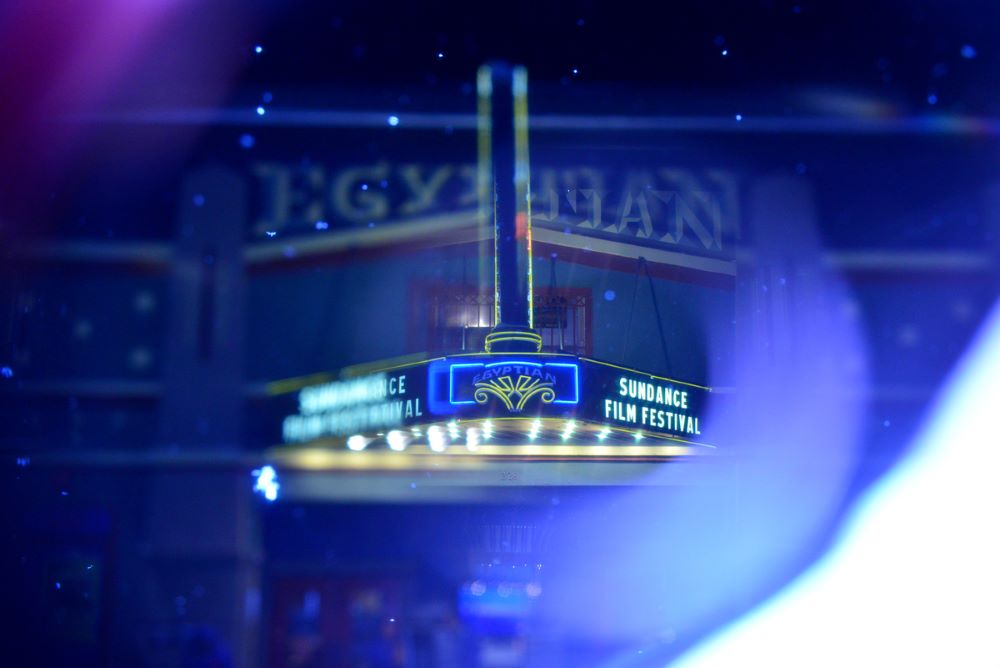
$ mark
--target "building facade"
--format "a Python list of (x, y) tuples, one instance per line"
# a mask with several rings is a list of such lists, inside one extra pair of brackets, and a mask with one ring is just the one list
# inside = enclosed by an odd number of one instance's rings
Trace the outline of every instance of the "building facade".
[[(699, 501), (716, 536), (691, 544), (720, 549), (752, 542), (772, 505), (793, 502), (802, 471), (824, 470), (823, 482), (784, 533), (776, 534), (750, 559), (778, 561), (784, 574), (807, 562), (849, 499), (897, 458), (937, 387), (996, 295), (998, 198), (995, 142), (948, 128), (932, 132), (809, 123), (658, 117), (565, 115), (542, 94), (531, 128), (534, 313), (545, 351), (577, 354), (713, 387), (717, 400), (705, 427), (717, 447), (653, 461), (581, 461), (527, 456), (375, 459), (329, 442), (305, 456), (282, 442), (270, 401), (276, 381), (363, 369), (372, 362), (478, 351), (494, 322), (491, 241), (477, 194), (475, 115), (470, 113), (352, 111), (305, 105), (259, 116), (239, 111), (179, 121), (142, 113), (95, 120), (87, 128), (91, 151), (53, 196), (51, 228), (12, 235), (1, 279), (6, 294), (2, 437), (8, 509), (29, 509), (14, 519), (8, 571), (20, 573), (16, 599), (24, 612), (18, 651), (96, 665), (195, 665), (207, 657), (243, 666), (587, 665), (643, 642), (670, 657), (724, 617), (763, 597), (782, 580), (702, 573), (697, 592), (678, 575), (656, 590), (666, 606), (655, 628), (617, 624), (626, 614), (584, 625), (563, 605), (571, 582), (598, 599), (614, 575), (574, 573), (570, 547), (577, 538), (591, 556), (629, 524), (607, 508), (626, 507), (634, 491), (663, 508)], [(150, 167), (134, 146), (166, 145), (180, 137), (191, 143), (181, 159)], [(681, 538), (656, 546), (665, 569), (689, 570), (696, 557)], [(263, 465), (275, 466), (280, 487), (273, 503), (253, 491)], [(765, 465), (775, 476), (776, 500), (758, 493), (755, 477)], [(844, 414), (827, 435), (812, 435), (809, 427), (835, 409)]]

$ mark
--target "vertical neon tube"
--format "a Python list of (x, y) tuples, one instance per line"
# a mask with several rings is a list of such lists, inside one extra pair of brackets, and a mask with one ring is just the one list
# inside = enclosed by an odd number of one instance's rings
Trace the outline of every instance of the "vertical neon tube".
[[(477, 180), (477, 193), (479, 205), (479, 223), (481, 234), (479, 253), (479, 284), (481, 291), (489, 284), (491, 264), (494, 271), (493, 275), (494, 295), (494, 325), (500, 321), (499, 308), (499, 285), (495, 273), (495, 261), (490, 261), (488, 248), (489, 240), (496, 215), (491, 148), (492, 127), (491, 122), (492, 107), (491, 100), (493, 91), (491, 67), (485, 64), (477, 71), (477, 153), (478, 157)], [(496, 252), (495, 234), (493, 235), (495, 258)]]
[[(481, 69), (478, 83), (480, 118), (480, 175), (484, 171), (492, 177), (492, 206), (494, 214), (495, 327), (486, 339), (486, 352), (539, 352), (542, 338), (533, 330), (533, 307), (532, 284), (527, 99), (527, 73), (523, 67), (513, 68), (505, 63), (494, 63)], [(483, 138), (484, 127), (489, 127), (488, 143)]]
[(528, 102), (527, 97), (528, 81), (526, 68), (520, 66), (514, 68), (513, 76), (515, 154), (515, 170), (516, 216), (518, 237), (525, 239), (526, 256), (522, 260), (526, 267), (521, 267), (522, 262), (518, 263), (518, 269), (522, 271), (526, 270), (526, 289), (528, 316), (528, 327), (533, 329), (533, 284), (532, 239), (530, 197), (530, 168), (528, 134)]

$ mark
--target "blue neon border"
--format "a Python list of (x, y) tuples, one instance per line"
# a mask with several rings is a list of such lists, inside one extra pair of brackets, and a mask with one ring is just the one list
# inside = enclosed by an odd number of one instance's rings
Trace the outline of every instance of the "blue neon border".
[(577, 406), (580, 400), (579, 373), (579, 364), (572, 363), (550, 362), (540, 363), (513, 359), (490, 363), (457, 363), (449, 366), (449, 381), (448, 400), (451, 405), (464, 405), (475, 404), (475, 400), (463, 401), (454, 401), (454, 369), (478, 367), (485, 368), (501, 365), (514, 364), (539, 367), (562, 367), (572, 369), (574, 396), (572, 400), (557, 399), (551, 403)]
[(449, 368), (449, 386), (448, 397), (450, 405), (462, 405), (475, 404), (475, 400), (461, 401), (454, 400), (454, 370), (457, 368), (462, 368), (481, 367), (485, 368), (485, 364), (481, 363), (467, 363), (465, 364), (452, 364)]

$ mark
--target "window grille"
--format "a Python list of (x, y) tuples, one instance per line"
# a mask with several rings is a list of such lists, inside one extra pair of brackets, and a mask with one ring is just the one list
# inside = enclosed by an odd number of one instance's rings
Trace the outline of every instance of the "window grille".
[[(429, 345), (432, 352), (483, 351), (485, 338), (494, 325), (494, 296), (492, 292), (484, 293), (471, 289), (438, 288), (431, 289), (427, 303), (429, 307)], [(543, 352), (564, 352), (576, 354), (591, 354), (591, 317), (592, 305), (591, 290), (583, 288), (539, 288), (534, 291), (534, 326), (543, 339)]]

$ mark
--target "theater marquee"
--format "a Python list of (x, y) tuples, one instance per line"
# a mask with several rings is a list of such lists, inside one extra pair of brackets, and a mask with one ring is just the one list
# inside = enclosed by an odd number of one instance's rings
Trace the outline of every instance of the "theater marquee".
[(330, 382), (315, 382), (290, 391), (287, 381), (274, 397), (289, 406), (281, 426), (281, 440), (290, 445), (322, 440), (345, 443), (352, 437), (362, 438), (368, 448), (389, 445), (389, 433), (405, 434), (407, 443), (424, 442), (431, 434), (442, 433), (447, 445), (464, 445), (471, 436), (478, 444), (489, 440), (497, 444), (558, 439), (562, 442), (614, 445), (670, 441), (703, 445), (703, 415), (711, 388), (666, 378), (588, 358), (559, 354), (501, 354), (477, 353), (436, 358)]
[[(650, 446), (641, 456), (657, 456), (655, 443), (701, 444), (703, 412), (709, 388), (575, 355), (542, 353), (543, 340), (534, 323), (530, 183), (528, 157), (527, 72), (523, 67), (491, 62), (477, 72), (479, 166), (475, 184), (492, 178), (495, 188), (478, 188), (480, 210), (493, 212), (495, 324), (485, 340), (485, 352), (446, 356), (393, 366), (359, 376), (330, 381), (277, 384), (285, 400), (294, 399), (280, 426), (284, 443), (325, 442), (357, 451), (380, 447), (400, 452), (413, 445), (439, 453), (458, 446), (469, 453), (488, 448), (491, 455), (523, 449), (533, 457), (537, 447), (586, 449), (611, 457), (619, 445), (623, 454)], [(698, 197), (715, 222), (710, 226), (692, 214), (677, 193), (652, 189), (646, 178), (646, 187), (638, 198), (627, 191), (616, 222), (609, 226), (602, 213), (604, 200), (597, 190), (584, 188), (594, 216), (580, 225), (595, 232), (633, 233), (640, 238), (680, 244), (690, 229), (704, 250), (722, 251), (721, 214), (710, 198)], [(672, 224), (658, 231), (649, 205), (651, 200), (673, 208)], [(389, 200), (362, 187), (366, 202), (381, 201), (384, 210)], [(429, 187), (420, 201), (432, 202), (434, 189)], [(421, 182), (417, 171), (409, 171), (409, 184)], [(572, 209), (579, 215), (577, 192), (572, 193)], [(684, 448), (663, 447), (664, 457)], [(548, 222), (560, 214), (555, 200)], [(443, 184), (448, 171), (431, 180)], [(677, 176), (669, 170), (660, 170), (661, 177)]]

